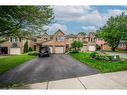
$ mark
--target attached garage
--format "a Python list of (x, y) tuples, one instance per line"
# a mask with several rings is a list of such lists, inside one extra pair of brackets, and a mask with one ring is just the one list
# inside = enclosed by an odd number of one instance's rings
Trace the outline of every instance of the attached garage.
[(58, 47), (55, 47), (55, 53), (64, 53), (64, 47), (60, 46), (56, 46)]
[(96, 49), (96, 47), (94, 46), (88, 46), (88, 51), (95, 51)]
[(19, 48), (10, 48), (10, 54), (14, 55), (15, 54), (21, 54), (21, 49)]

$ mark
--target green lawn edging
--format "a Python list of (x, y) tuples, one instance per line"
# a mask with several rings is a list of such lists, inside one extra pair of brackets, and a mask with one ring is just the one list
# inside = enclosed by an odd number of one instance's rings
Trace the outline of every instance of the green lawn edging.
[(0, 74), (5, 72), (15, 67), (28, 61), (33, 59), (34, 57), (35, 59), (35, 56), (25, 55), (14, 55), (16, 56), (11, 56), (0, 58)]
[(116, 62), (112, 62), (106, 61), (96, 60), (90, 59), (89, 54), (91, 53), (69, 53), (69, 55), (76, 59), (84, 64), (86, 64), (92, 67), (93, 68), (94, 68), (103, 73), (111, 72), (120, 71), (127, 70), (127, 59), (123, 61)]

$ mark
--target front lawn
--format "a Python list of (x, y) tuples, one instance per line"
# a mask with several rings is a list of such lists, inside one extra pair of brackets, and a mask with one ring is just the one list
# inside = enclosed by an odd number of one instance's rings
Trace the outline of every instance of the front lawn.
[(103, 73), (109, 72), (113, 72), (118, 71), (127, 70), (127, 59), (123, 61), (117, 62), (113, 62), (103, 61), (90, 59), (89, 55), (91, 54), (88, 53), (70, 53), (69, 55), (83, 63), (88, 65), (92, 67), (93, 68), (94, 68)]
[(17, 66), (18, 65), (19, 65), (34, 58), (35, 58), (35, 56), (25, 55), (18, 55), (14, 56), (11, 56), (0, 58), (0, 74), (5, 72)]

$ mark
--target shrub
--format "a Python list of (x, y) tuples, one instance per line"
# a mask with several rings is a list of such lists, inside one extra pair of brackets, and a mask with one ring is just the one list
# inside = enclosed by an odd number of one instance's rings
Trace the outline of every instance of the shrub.
[(83, 43), (79, 41), (76, 41), (76, 40), (72, 42), (71, 45), (71, 49), (74, 49), (76, 52), (80, 50), (80, 48), (84, 47), (83, 46)]
[(79, 53), (79, 51), (77, 50), (72, 50), (71, 53)]
[(96, 52), (92, 52), (91, 54), (90, 52), (90, 57), (93, 58), (95, 58), (98, 53)]
[(103, 54), (97, 54), (95, 58), (95, 59), (108, 61), (110, 60), (108, 56)]
[(100, 50), (101, 48), (97, 43), (96, 46), (96, 50)]
[(28, 41), (26, 41), (24, 45), (24, 53), (27, 53), (28, 51)]
[(92, 52), (91, 54), (90, 52), (90, 57), (95, 59), (100, 60), (110, 61), (110, 59), (106, 53), (102, 53)]
[(35, 51), (31, 51), (33, 52), (28, 52), (28, 55), (37, 56), (39, 54)]
[(33, 51), (31, 47), (30, 46), (28, 50), (29, 52)]

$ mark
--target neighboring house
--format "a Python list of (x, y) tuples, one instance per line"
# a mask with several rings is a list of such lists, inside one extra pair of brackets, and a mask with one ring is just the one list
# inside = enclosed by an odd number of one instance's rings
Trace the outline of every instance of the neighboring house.
[[(101, 50), (111, 50), (111, 49), (105, 41), (98, 38), (96, 40), (96, 44), (100, 46)], [(127, 42), (125, 41), (120, 41), (119, 46), (118, 44), (117, 50), (126, 50), (127, 46)]]
[[(27, 40), (23, 38), (14, 37), (10, 37), (7, 39), (8, 40), (2, 43), (0, 43), (0, 54), (19, 54), (23, 53), (23, 49), (25, 48), (23, 48), (25, 43)], [(30, 46), (31, 42), (29, 40), (28, 42), (28, 46)]]
[(100, 50), (111, 50), (107, 43), (103, 40), (98, 38), (96, 40), (96, 44), (100, 46)]
[(127, 48), (127, 41), (122, 41), (121, 39), (120, 43), (117, 48), (119, 50), (126, 50)]

